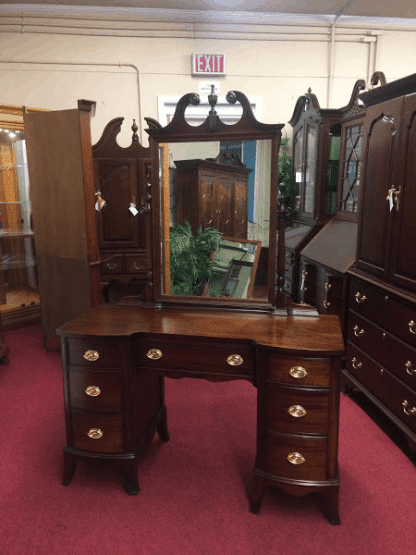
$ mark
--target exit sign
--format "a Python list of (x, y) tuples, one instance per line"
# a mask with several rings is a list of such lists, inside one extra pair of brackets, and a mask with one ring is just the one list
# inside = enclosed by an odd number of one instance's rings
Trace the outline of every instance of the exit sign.
[(193, 54), (192, 61), (192, 71), (193, 75), (225, 75), (225, 54)]

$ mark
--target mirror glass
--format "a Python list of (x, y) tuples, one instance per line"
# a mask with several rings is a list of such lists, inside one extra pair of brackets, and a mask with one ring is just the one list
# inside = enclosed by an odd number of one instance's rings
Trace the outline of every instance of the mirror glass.
[(271, 140), (255, 140), (235, 141), (226, 140), (207, 142), (179, 142), (159, 143), (159, 175), (162, 193), (161, 199), (162, 211), (161, 218), (163, 229), (162, 253), (163, 275), (162, 292), (167, 295), (247, 299), (267, 302), (268, 262), (270, 203)]

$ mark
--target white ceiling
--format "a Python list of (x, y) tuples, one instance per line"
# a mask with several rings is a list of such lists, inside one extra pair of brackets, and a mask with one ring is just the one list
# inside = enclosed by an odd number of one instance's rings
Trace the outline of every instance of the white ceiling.
[(416, 18), (416, 0), (25, 0), (0, 0), (0, 4), (12, 4), (68, 6), (87, 6), (95, 8), (104, 7), (150, 8), (184, 10), (249, 12), (268, 13), (328, 15), (340, 15), (379, 18)]

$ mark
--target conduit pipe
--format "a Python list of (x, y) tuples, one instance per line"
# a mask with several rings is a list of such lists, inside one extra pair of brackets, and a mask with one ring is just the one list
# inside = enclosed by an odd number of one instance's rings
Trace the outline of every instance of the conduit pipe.
[[(141, 106), (140, 83), (140, 73), (138, 67), (131, 63), (125, 63), (93, 62), (82, 62), (44, 61), (5, 60), (0, 60), (0, 63), (9, 64), (14, 65), (12, 64), (45, 65), (79, 66), (100, 67), (113, 67), (120, 68), (122, 67), (131, 68), (135, 71), (137, 83), (138, 107), (138, 121), (141, 122)], [(142, 145), (142, 132), (140, 124), (139, 126), (139, 140)]]

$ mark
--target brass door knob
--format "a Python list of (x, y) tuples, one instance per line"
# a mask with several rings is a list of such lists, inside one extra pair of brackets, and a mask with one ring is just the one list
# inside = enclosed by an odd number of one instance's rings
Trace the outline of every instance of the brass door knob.
[(307, 413), (307, 412), (304, 407), (303, 407), (299, 405), (293, 405), (289, 407), (288, 412), (290, 415), (296, 418), (300, 418), (304, 417)]
[(289, 373), (293, 378), (300, 379), (305, 378), (307, 375), (308, 374), (305, 368), (301, 366), (295, 366), (290, 368)]
[(303, 464), (306, 460), (300, 453), (296, 452), (292, 452), (287, 456), (287, 460), (292, 464), (294, 465), (298, 465)]
[(232, 354), (227, 357), (226, 362), (231, 366), (238, 366), (242, 364), (243, 363), (243, 359), (240, 355), (236, 354)]
[(158, 349), (152, 348), (154, 349), (150, 349), (146, 354), (146, 355), (149, 359), (156, 360), (160, 359), (162, 356), (162, 352)]
[(88, 396), (95, 397), (99, 396), (101, 393), (100, 387), (91, 385), (86, 388), (85, 392)]
[(98, 360), (99, 356), (99, 354), (97, 351), (93, 350), (88, 350), (84, 353), (83, 357), (87, 360), (92, 362)]
[(91, 428), (87, 433), (88, 436), (92, 439), (97, 440), (102, 438), (103, 437), (103, 433), (101, 429), (97, 428)]

